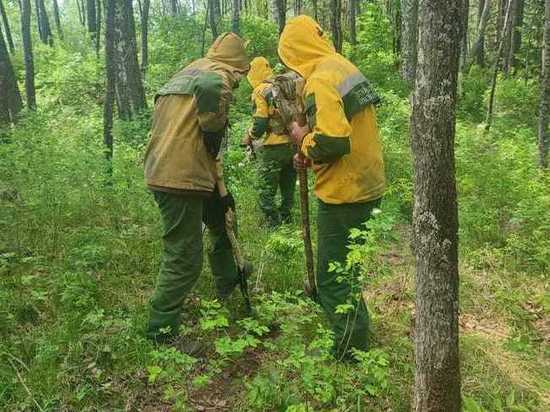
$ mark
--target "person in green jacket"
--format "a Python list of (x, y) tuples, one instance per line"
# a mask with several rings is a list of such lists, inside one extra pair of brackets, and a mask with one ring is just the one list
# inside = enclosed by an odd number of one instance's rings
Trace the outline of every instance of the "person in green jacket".
[[(317, 236), (318, 255), (316, 276), (319, 301), (331, 324), (335, 335), (334, 353), (340, 358), (349, 357), (352, 348), (368, 350), (369, 315), (360, 291), (353, 290), (354, 281), (340, 278), (339, 274), (330, 270), (330, 262), (346, 262), (348, 238), (352, 228), (358, 228), (371, 217), (372, 211), (379, 206), (385, 187), (384, 165), (377, 123), (375, 106), (380, 100), (367, 80), (354, 65), (336, 52), (332, 44), (316, 21), (306, 16), (298, 16), (288, 22), (281, 35), (278, 48), (279, 57), (285, 66), (301, 75), (305, 80), (303, 99), (308, 124), (304, 128), (295, 123), (292, 127), (291, 136), (300, 147), (306, 161), (296, 158), (297, 167), (306, 167), (311, 164), (316, 177), (315, 194), (318, 199)], [(351, 296), (353, 311), (338, 310), (339, 306), (347, 303)]]
[[(245, 144), (249, 145), (254, 140), (264, 138), (259, 152), (260, 156), (259, 178), (260, 182), (259, 189), (259, 204), (268, 225), (272, 227), (291, 221), (291, 212), (294, 202), (294, 196), (296, 184), (296, 173), (292, 161), (295, 151), (287, 131), (274, 104), (271, 85), (270, 81), (273, 75), (269, 62), (263, 57), (258, 57), (252, 60), (250, 69), (247, 78), (253, 89), (251, 98), (254, 110), (252, 127), (248, 134)], [(280, 188), (281, 203), (279, 208), (276, 204), (276, 195)]]
[(216, 189), (217, 176), (216, 166), (221, 143), (227, 129), (229, 105), (233, 98), (233, 90), (249, 69), (249, 60), (246, 55), (244, 39), (232, 33), (224, 33), (217, 38), (205, 57), (195, 61), (173, 76), (156, 95), (150, 141), (146, 151), (144, 164), (146, 184), (152, 192), (160, 210), (163, 226), (163, 250), (156, 288), (150, 302), (150, 312), (147, 336), (157, 341), (167, 341), (178, 334), (181, 317), (183, 301), (195, 284), (202, 270), (203, 253), (202, 227), (204, 222), (209, 229), (211, 249), (208, 254), (218, 297), (222, 299), (228, 297), (238, 283), (239, 277), (225, 228), (224, 212), (235, 204), (230, 194), (221, 199)]

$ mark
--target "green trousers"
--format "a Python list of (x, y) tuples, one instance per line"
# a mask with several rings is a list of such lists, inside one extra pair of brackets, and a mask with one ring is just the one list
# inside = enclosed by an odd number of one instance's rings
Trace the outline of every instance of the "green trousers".
[[(337, 306), (346, 304), (352, 292), (352, 282), (346, 280), (339, 282), (337, 273), (329, 271), (329, 262), (345, 262), (348, 251), (347, 247), (349, 233), (352, 228), (358, 228), (371, 217), (372, 210), (380, 205), (380, 199), (371, 202), (337, 205), (327, 204), (319, 200), (318, 207), (318, 241), (317, 284), (319, 302), (327, 316), (335, 335), (334, 348), (336, 357), (343, 357), (349, 355), (350, 349), (368, 350), (369, 314), (363, 298), (353, 300), (354, 309), (344, 314), (335, 314)], [(358, 274), (350, 274), (354, 277)]]
[(149, 338), (158, 339), (178, 333), (183, 302), (195, 284), (202, 270), (203, 258), (203, 247), (202, 224), (205, 223), (209, 231), (210, 239), (210, 248), (208, 252), (209, 263), (213, 274), (218, 297), (224, 299), (230, 294), (238, 283), (238, 273), (232, 253), (231, 245), (225, 231), (225, 219), (223, 206), (218, 195), (208, 198), (154, 191), (154, 197), (160, 210), (163, 227), (163, 250), (156, 288), (150, 302), (150, 316), (147, 334)]
[[(294, 195), (296, 184), (296, 172), (293, 166), (293, 162), (294, 150), (291, 144), (279, 144), (263, 146), (260, 152), (259, 185), (259, 204), (268, 224), (273, 225), (278, 225), (281, 221), (288, 222), (291, 217), (291, 212), (294, 202)], [(281, 199), (281, 203), (280, 207), (276, 207), (276, 196), (278, 188), (280, 189)]]

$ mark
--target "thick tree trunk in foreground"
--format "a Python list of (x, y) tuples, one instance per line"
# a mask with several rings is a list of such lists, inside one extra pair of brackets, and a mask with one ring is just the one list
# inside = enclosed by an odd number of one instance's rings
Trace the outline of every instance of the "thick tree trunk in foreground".
[[(476, 41), (475, 41), (471, 51), (471, 54), (477, 64), (481, 67), (483, 67), (485, 63), (484, 55), (485, 43), (485, 34), (489, 20), (490, 16), (491, 4), (491, 0), (480, 0), (480, 7), (479, 21)], [(483, 9), (481, 9), (482, 3), (483, 5)]]
[(341, 0), (331, 0), (331, 22), (332, 38), (335, 48), (338, 53), (341, 53), (342, 50), (343, 38), (341, 20), (341, 16), (342, 4)]
[(62, 40), (64, 36), (63, 37), (63, 32), (61, 22), (59, 8), (58, 2), (57, 0), (53, 0), (53, 9), (54, 19), (59, 39)]
[(415, 200), (413, 218), (413, 247), (416, 260), (416, 355), (415, 396), (414, 410), (419, 411), (458, 412), (461, 408), (458, 327), (458, 222), (454, 151), (456, 94), (463, 13), (462, 3), (453, 0), (420, 0), (419, 15), (419, 56), (415, 86), (411, 127), (412, 133), (411, 140), (415, 171)]
[(550, 0), (545, 0), (545, 14), (543, 39), (542, 62), (542, 67), (540, 91), (540, 101), (539, 124), (538, 130), (539, 152), (539, 163), (542, 168), (548, 168), (548, 154), (550, 143), (549, 123), (550, 121)]
[(32, 48), (31, 25), (31, 4), (30, 0), (21, 0), (21, 19), (22, 39), (24, 52), (25, 72), (25, 88), (27, 103), (27, 107), (32, 110), (36, 110), (36, 97), (34, 77), (35, 77), (34, 70), (34, 61)]
[(150, 0), (143, 0), (143, 3), (141, 11), (141, 69), (143, 74), (145, 74), (147, 69), (148, 63), (148, 27), (150, 4)]
[(410, 84), (414, 83), (417, 58), (418, 21), (418, 0), (401, 0), (401, 45), (402, 57), (401, 72), (402, 78)]
[(3, 34), (0, 28), (0, 125), (4, 124), (15, 123), (17, 114), (22, 110), (22, 100), (19, 91), (15, 74), (10, 60), (8, 51), (5, 43)]
[(2, 0), (0, 0), (0, 13), (1, 15), (7, 42), (9, 47), (10, 53), (14, 53), (15, 49), (8, 18), (3, 4)]

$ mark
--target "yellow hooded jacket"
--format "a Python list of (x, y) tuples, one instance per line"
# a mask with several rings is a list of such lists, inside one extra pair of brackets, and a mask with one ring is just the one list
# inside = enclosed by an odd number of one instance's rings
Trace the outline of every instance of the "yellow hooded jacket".
[(217, 38), (209, 50), (206, 57), (195, 61), (173, 76), (156, 95), (150, 141), (145, 154), (145, 178), (149, 189), (174, 192), (211, 193), (215, 187), (215, 159), (207, 151), (203, 138), (203, 132), (221, 132), (226, 128), (229, 106), (233, 98), (233, 89), (237, 82), (249, 69), (249, 60), (246, 55), (244, 39), (232, 33), (224, 33)]
[(254, 112), (253, 117), (254, 122), (251, 132), (253, 139), (260, 139), (265, 133), (264, 145), (270, 145), (287, 144), (291, 142), (281, 118), (277, 110), (274, 105), (271, 85), (268, 81), (273, 77), (273, 73), (268, 61), (263, 57), (256, 57), (251, 61), (250, 68), (247, 78), (253, 89), (251, 97)]
[(278, 51), (281, 61), (289, 68), (300, 74), (306, 81), (304, 89), (304, 103), (310, 131), (303, 139), (302, 152), (313, 161), (313, 166), (316, 176), (315, 193), (319, 199), (326, 203), (335, 204), (366, 202), (380, 198), (383, 194), (385, 186), (384, 164), (376, 117), (375, 106), (379, 99), (367, 80), (353, 64), (335, 52), (333, 45), (316, 22), (308, 16), (299, 16), (289, 21), (280, 37)]

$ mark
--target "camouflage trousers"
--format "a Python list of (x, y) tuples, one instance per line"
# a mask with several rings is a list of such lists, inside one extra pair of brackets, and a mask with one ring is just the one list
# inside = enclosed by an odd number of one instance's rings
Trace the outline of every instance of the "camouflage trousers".
[[(259, 183), (259, 204), (267, 223), (272, 226), (276, 226), (282, 222), (288, 222), (291, 218), (291, 212), (294, 202), (294, 196), (296, 185), (296, 172), (293, 166), (293, 162), (294, 150), (292, 144), (279, 144), (277, 145), (269, 145), (263, 146), (260, 152)], [(276, 203), (276, 197), (278, 189), (280, 190), (281, 202), (279, 207)]]

